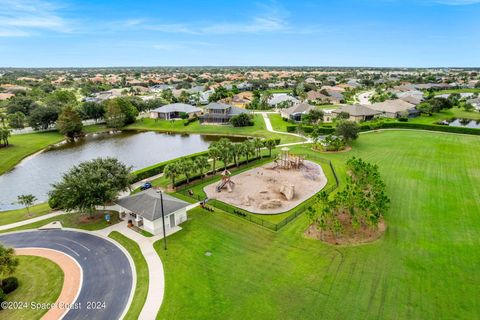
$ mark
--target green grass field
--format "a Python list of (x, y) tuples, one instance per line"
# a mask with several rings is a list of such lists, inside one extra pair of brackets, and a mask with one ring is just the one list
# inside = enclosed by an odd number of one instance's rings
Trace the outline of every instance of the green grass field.
[(226, 135), (249, 136), (255, 136), (265, 138), (280, 138), (282, 144), (287, 143), (303, 141), (301, 138), (289, 135), (272, 133), (266, 130), (265, 124), (262, 116), (258, 114), (254, 116), (254, 126), (237, 128), (227, 125), (202, 125), (197, 121), (192, 123), (187, 126), (184, 126), (184, 121), (177, 121), (157, 120), (146, 118), (138, 120), (133, 124), (126, 127), (127, 130), (145, 130), (171, 132), (192, 133), (205, 134)]
[(268, 116), (272, 125), (273, 129), (279, 131), (283, 132), (287, 132), (286, 126), (291, 125), (293, 124), (283, 120), (280, 114), (268, 114)]
[(44, 215), (51, 212), (52, 210), (47, 203), (42, 203), (35, 205), (30, 208), (30, 215), (25, 208), (13, 210), (4, 211), (0, 211), (0, 226), (13, 223), (24, 220), (33, 218)]
[(135, 241), (131, 240), (118, 232), (115, 231), (109, 234), (109, 237), (120, 243), (130, 254), (134, 262), (137, 276), (136, 281), (136, 286), (133, 299), (129, 309), (124, 319), (137, 319), (143, 307), (147, 296), (149, 283), (148, 266), (139, 246)]
[[(158, 319), (213, 319), (475, 319), (480, 317), (480, 306), (478, 300), (478, 285), (480, 278), (478, 270), (480, 235), (480, 171), (478, 165), (480, 158), (480, 137), (408, 131), (387, 131), (362, 135), (353, 145), (353, 151), (336, 154), (320, 154), (333, 161), (341, 179), (345, 179), (344, 161), (354, 155), (379, 165), (392, 201), (390, 210), (386, 213), (387, 231), (381, 239), (371, 244), (349, 247), (334, 247), (302, 236), (309, 223), (303, 215), (277, 233), (265, 230), (239, 218), (219, 212), (212, 213), (197, 209), (191, 211), (187, 222), (182, 225), (183, 230), (169, 237), (169, 250), (164, 252), (159, 241), (155, 245), (164, 264), (166, 277), (166, 294)], [(295, 146), (291, 150), (309, 155), (312, 160), (320, 155), (303, 146)], [(212, 256), (205, 256), (206, 251), (212, 252)]]
[[(33, 256), (18, 256), (19, 261), (19, 265), (14, 275), (18, 278), (19, 282), (18, 288), (8, 295), (7, 301), (45, 303), (54, 303), (59, 296), (62, 289), (64, 276), (63, 272), (59, 266), (53, 262), (45, 258)], [(16, 319), (21, 320), (40, 319), (49, 309), (43, 309), (26, 308), (24, 309), (16, 309), (0, 310), (0, 317), (3, 319)]]
[(24, 158), (45, 148), (51, 145), (59, 142), (63, 140), (63, 136), (57, 132), (46, 132), (42, 133), (34, 133), (30, 134), (14, 135), (9, 138), (10, 147), (0, 148), (0, 174), (3, 174), (11, 169)]
[(90, 231), (99, 230), (107, 227), (120, 221), (118, 216), (118, 212), (110, 212), (111, 220), (109, 224), (105, 221), (103, 213), (96, 215), (95, 219), (91, 220), (84, 220), (85, 215), (81, 215), (74, 213), (69, 213), (46, 219), (18, 227), (0, 231), (2, 233), (32, 229), (36, 229), (54, 221), (59, 221), (63, 227), (68, 228), (74, 228), (86, 230)]

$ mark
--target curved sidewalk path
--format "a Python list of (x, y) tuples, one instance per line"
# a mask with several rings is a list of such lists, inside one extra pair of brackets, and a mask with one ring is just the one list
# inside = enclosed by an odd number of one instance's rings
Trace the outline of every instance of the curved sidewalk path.
[(61, 215), (65, 214), (65, 212), (60, 210), (56, 211), (30, 219), (20, 221), (13, 223), (0, 226), (0, 231), (6, 230), (26, 225), (51, 218)]
[(65, 305), (70, 305), (74, 303), (80, 292), (83, 274), (81, 267), (71, 256), (56, 250), (43, 248), (17, 248), (15, 251), (16, 255), (36, 256), (45, 258), (57, 264), (62, 270), (64, 274), (64, 279), (62, 289), (59, 296), (55, 302), (54, 307), (50, 309), (42, 316), (42, 320), (50, 320), (61, 319), (69, 310), (60, 306)]
[[(158, 240), (163, 239), (163, 235), (158, 235), (151, 237), (146, 237), (129, 228), (125, 222), (122, 222), (98, 231), (94, 231), (95, 234), (106, 237), (113, 231), (117, 231), (131, 240), (135, 241), (139, 246), (148, 266), (149, 280), (147, 297), (138, 319), (154, 319), (156, 318), (162, 304), (165, 290), (165, 282), (163, 264), (153, 245)], [(180, 227), (176, 227), (171, 233), (167, 233), (167, 236), (181, 229)]]
[(311, 139), (301, 135), (300, 134), (285, 132), (274, 130), (270, 120), (268, 116), (268, 114), (275, 114), (277, 113), (267, 112), (256, 112), (262, 115), (267, 131), (279, 134), (288, 135), (298, 137), (303, 139), (306, 140), (301, 142), (282, 144), (278, 146), (285, 146), (298, 145), (302, 144), (311, 143)]

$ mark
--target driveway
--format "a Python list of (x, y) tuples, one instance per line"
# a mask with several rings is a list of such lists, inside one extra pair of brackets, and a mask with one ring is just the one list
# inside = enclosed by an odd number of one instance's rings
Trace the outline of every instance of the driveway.
[[(23, 232), (0, 235), (0, 242), (7, 246), (18, 248), (46, 248), (60, 251), (74, 258), (80, 265), (83, 271), (83, 282), (76, 302), (81, 304), (81, 309), (70, 310), (63, 319), (110, 319), (115, 320), (120, 318), (124, 310), (128, 305), (133, 286), (132, 268), (129, 260), (123, 251), (111, 242), (103, 238), (87, 233), (68, 230), (44, 230), (40, 231)], [(88, 302), (105, 302), (105, 309), (87, 309)]]
[(358, 94), (357, 98), (359, 103), (359, 104), (366, 105), (371, 105), (371, 103), (369, 100), (372, 94), (373, 96), (374, 92), (375, 91), (367, 91), (369, 92), (365, 92)]

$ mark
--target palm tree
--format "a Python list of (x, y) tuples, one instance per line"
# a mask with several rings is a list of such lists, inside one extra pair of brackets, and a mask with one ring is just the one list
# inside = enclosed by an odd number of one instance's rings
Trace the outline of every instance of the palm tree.
[(28, 217), (29, 215), (30, 217), (30, 213), (29, 209), (37, 199), (34, 195), (30, 194), (27, 194), (23, 195), (19, 195), (17, 198), (18, 203), (24, 206), (27, 210)]
[(260, 155), (260, 151), (263, 146), (264, 148), (264, 144), (263, 141), (259, 138), (254, 138), (252, 141), (253, 145), (256, 150), (256, 157), (259, 157)]
[(265, 141), (265, 146), (269, 151), (269, 155), (271, 158), (272, 154), (272, 149), (275, 148), (276, 145), (276, 141), (272, 139), (269, 139)]
[(234, 163), (238, 168), (239, 165), (239, 160), (240, 156), (242, 153), (242, 144), (238, 143), (234, 143), (230, 144), (230, 151), (233, 157)]
[(217, 144), (219, 151), (219, 159), (223, 162), (224, 166), (224, 169), (226, 169), (230, 160), (232, 159), (232, 143), (229, 139), (225, 138), (221, 138), (217, 143)]
[(164, 168), (163, 172), (164, 176), (170, 179), (171, 179), (172, 188), (176, 187), (175, 186), (175, 180), (179, 173), (179, 167), (177, 163), (173, 162), (168, 164), (164, 167)]
[(255, 151), (255, 148), (252, 141), (250, 140), (245, 140), (242, 145), (243, 146), (242, 150), (243, 149), (242, 155), (244, 155), (248, 164), (249, 160), (250, 155), (254, 155)]
[(213, 166), (212, 167), (213, 175), (215, 175), (216, 171), (216, 162), (220, 157), (220, 150), (217, 146), (216, 143), (211, 143), (208, 149), (208, 154), (212, 161)]
[(204, 178), (204, 170), (208, 170), (210, 167), (210, 165), (207, 157), (201, 156), (199, 157), (197, 157), (194, 162), (195, 162), (195, 166), (198, 172), (200, 173), (202, 181)]
[(190, 182), (191, 173), (194, 172), (195, 172), (194, 163), (191, 159), (187, 159), (183, 158), (184, 159), (180, 159), (177, 163), (178, 169), (180, 174), (184, 174), (186, 178), (187, 184)]

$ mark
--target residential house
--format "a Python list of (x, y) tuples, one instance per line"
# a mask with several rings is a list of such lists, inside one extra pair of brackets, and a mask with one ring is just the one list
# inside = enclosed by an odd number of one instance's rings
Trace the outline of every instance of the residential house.
[(393, 100), (387, 100), (383, 102), (375, 103), (369, 106), (370, 109), (376, 110), (381, 112), (384, 117), (393, 118), (397, 118), (403, 116), (405, 113), (409, 117), (414, 117), (418, 115), (420, 111), (416, 110), (416, 109), (414, 104), (408, 102), (401, 99), (397, 99)]
[(283, 118), (295, 121), (301, 121), (302, 115), (306, 114), (312, 110), (316, 108), (315, 107), (307, 103), (303, 102), (304, 103), (298, 103), (296, 104), (291, 107), (285, 109), (281, 109), (280, 113), (282, 118)]
[(288, 101), (293, 104), (297, 104), (300, 103), (300, 100), (286, 93), (274, 93), (268, 100), (268, 104), (273, 107), (276, 107), (281, 103)]
[(253, 93), (249, 91), (245, 91), (247, 92), (242, 92), (235, 95), (231, 98), (231, 102), (230, 103), (235, 106), (241, 108), (246, 108), (246, 107), (253, 99)]
[(344, 105), (337, 109), (330, 111), (336, 116), (343, 112), (350, 114), (348, 120), (358, 122), (371, 120), (375, 117), (381, 114), (382, 112), (374, 110), (368, 107), (358, 104), (353, 105)]
[(150, 118), (155, 119), (171, 120), (176, 119), (181, 119), (182, 114), (187, 114), (189, 118), (196, 116), (201, 116), (202, 110), (198, 108), (188, 104), (180, 103), (174, 103), (172, 104), (164, 105), (164, 106), (154, 109), (150, 111)]
[[(331, 92), (335, 94), (333, 95), (326, 95), (320, 92), (314, 90), (310, 90), (312, 91), (307, 92), (307, 100), (313, 103), (324, 104), (337, 104), (341, 103), (342, 99), (343, 99), (343, 95), (340, 94), (336, 92)], [(339, 97), (340, 96), (342, 97), (340, 100)]]
[(182, 200), (173, 197), (165, 193), (162, 194), (163, 202), (161, 198), (161, 194), (156, 189), (149, 189), (114, 201), (120, 208), (120, 216), (126, 215), (128, 219), (133, 225), (154, 235), (163, 234), (163, 220), (165, 223), (165, 228), (167, 235), (181, 229), (177, 226), (187, 220), (187, 211), (192, 205)]
[(204, 114), (198, 118), (201, 123), (218, 124), (228, 124), (233, 116), (238, 115), (243, 113), (250, 114), (250, 111), (228, 104), (215, 102), (211, 102), (206, 106), (204, 108)]

